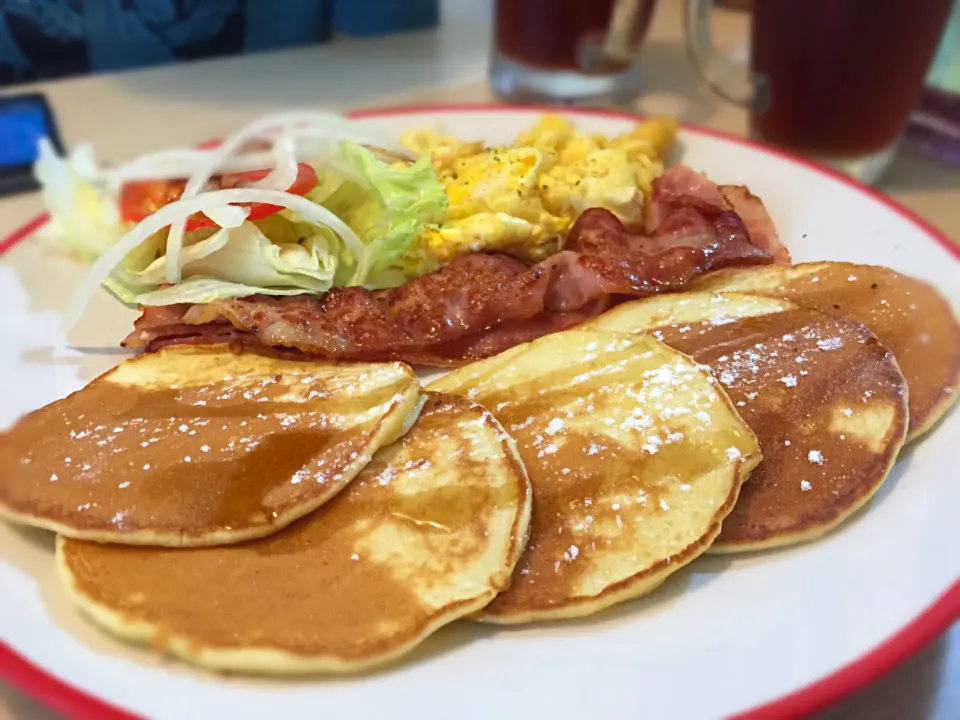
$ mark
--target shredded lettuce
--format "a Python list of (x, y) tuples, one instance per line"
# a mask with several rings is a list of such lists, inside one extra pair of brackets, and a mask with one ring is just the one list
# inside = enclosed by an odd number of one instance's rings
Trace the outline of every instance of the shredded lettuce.
[(358, 258), (345, 258), (344, 268), (349, 270), (349, 278), (342, 273), (338, 278), (345, 284), (373, 287), (396, 284), (396, 263), (408, 250), (416, 237), (430, 227), (440, 223), (447, 208), (447, 196), (426, 154), (410, 165), (393, 166), (381, 161), (369, 150), (353, 142), (345, 141), (340, 144), (340, 153), (330, 163), (347, 178), (333, 192), (329, 192), (329, 181), (320, 184), (314, 192), (326, 193), (320, 202), (344, 220), (365, 243), (364, 254)]
[(268, 294), (277, 296), (306, 294), (312, 292), (305, 288), (263, 288), (206, 277), (197, 276), (183, 279), (180, 283), (157, 290), (137, 295), (137, 303), (144, 306), (167, 305), (180, 303), (201, 304), (221, 299), (244, 297), (256, 294)]
[[(119, 220), (117, 189), (104, 179), (108, 173), (95, 165), (90, 147), (81, 147), (69, 158), (58, 158), (50, 147), (42, 145), (36, 169), (52, 219), (48, 231), (62, 244), (89, 261), (99, 258), (78, 296), (88, 297), (100, 282), (125, 303), (149, 305), (199, 303), (254, 294), (283, 295), (324, 293), (335, 286), (358, 285), (373, 288), (396, 286), (411, 278), (400, 261), (418, 236), (437, 227), (444, 219), (448, 199), (427, 155), (412, 163), (401, 160), (391, 165), (360, 144), (345, 139), (317, 160), (318, 185), (304, 197), (272, 195), (261, 189), (213, 191), (163, 207), (134, 227)], [(169, 285), (170, 220), (198, 209), (221, 227), (185, 233), (176, 262), (181, 280)], [(246, 221), (247, 209), (237, 203), (252, 201), (273, 203), (285, 208), (263, 219)], [(283, 147), (288, 166), (294, 163), (290, 148)]]
[(181, 270), (185, 279), (179, 283), (157, 289), (164, 281), (164, 260), (159, 256), (141, 268), (134, 268), (129, 261), (115, 271), (112, 278), (123, 288), (149, 289), (136, 295), (138, 304), (202, 303), (217, 299), (262, 293), (276, 295), (326, 292), (332, 286), (340, 243), (332, 232), (324, 228), (311, 227), (312, 234), (298, 242), (272, 242), (254, 223), (246, 223), (236, 228), (223, 228), (207, 238), (183, 247)]
[(49, 141), (44, 137), (38, 144), (38, 158), (34, 166), (34, 173), (41, 186), (44, 203), (50, 215), (50, 219), (43, 231), (45, 235), (85, 261), (93, 260), (125, 234), (121, 225), (115, 196), (96, 180), (100, 171), (94, 160), (92, 146), (85, 144), (79, 145), (66, 159), (58, 156)]

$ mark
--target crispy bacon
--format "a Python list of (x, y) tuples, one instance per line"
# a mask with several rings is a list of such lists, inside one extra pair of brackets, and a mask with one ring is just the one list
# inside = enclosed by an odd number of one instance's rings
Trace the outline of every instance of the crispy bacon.
[(535, 317), (524, 320), (508, 322), (448, 343), (426, 347), (403, 358), (405, 362), (440, 367), (449, 366), (453, 367), (495, 355), (517, 345), (534, 340), (545, 335), (569, 329), (602, 313), (612, 304), (612, 298), (606, 297), (587, 305), (576, 311), (560, 313), (545, 312)]
[(743, 230), (751, 243), (772, 256), (775, 262), (789, 264), (791, 260), (790, 254), (781, 241), (774, 225), (761, 199), (751, 193), (746, 187), (733, 185), (717, 185), (704, 175), (680, 164), (670, 168), (653, 182), (652, 195), (645, 209), (644, 220), (644, 230), (649, 235), (662, 233), (663, 222), (676, 220), (679, 212), (685, 209), (695, 210), (703, 216), (708, 217), (727, 212), (736, 217), (736, 230)]
[(705, 211), (681, 206), (665, 217), (654, 236), (628, 234), (617, 218), (605, 210), (593, 209), (583, 213), (571, 231), (565, 250), (541, 263), (552, 270), (546, 303), (547, 309), (560, 312), (574, 310), (599, 297), (623, 295), (641, 297), (681, 288), (697, 275), (705, 271), (731, 265), (764, 264), (770, 257), (751, 243), (745, 227), (733, 213), (716, 209)]
[(715, 184), (712, 191), (698, 179), (696, 197), (684, 199), (678, 188), (669, 189), (673, 177), (667, 179), (669, 191), (659, 194), (662, 202), (653, 234), (632, 234), (607, 210), (593, 209), (583, 213), (570, 232), (565, 250), (530, 268), (505, 255), (476, 253), (460, 257), (438, 271), (389, 290), (370, 291), (360, 288), (337, 288), (320, 297), (308, 296), (277, 297), (257, 296), (224, 300), (193, 307), (147, 308), (124, 345), (154, 350), (161, 346), (176, 343), (230, 342), (289, 350), (313, 357), (376, 360), (394, 359), (435, 366), (455, 365), (486, 357), (548, 333), (572, 327), (623, 299), (679, 290), (700, 273), (725, 267), (770, 263), (771, 256), (755, 245), (741, 217), (727, 209)]
[(791, 257), (787, 249), (780, 240), (778, 232), (761, 199), (750, 192), (748, 188), (741, 186), (725, 185), (719, 187), (719, 191), (733, 212), (739, 216), (748, 231), (751, 242), (761, 249), (772, 255), (776, 263), (791, 264)]
[(256, 333), (264, 344), (285, 346), (328, 357), (339, 357), (397, 351), (445, 343), (505, 322), (532, 318), (542, 313), (548, 277), (542, 270), (528, 268), (516, 259), (503, 255), (476, 253), (460, 257), (439, 271), (392, 289), (372, 292), (356, 287), (335, 289), (319, 298), (305, 295), (288, 298), (259, 296), (218, 301), (211, 306), (236, 327)]
[(664, 220), (674, 211), (684, 208), (692, 208), (707, 212), (727, 209), (717, 185), (703, 174), (697, 172), (686, 166), (678, 165), (670, 168), (653, 181), (651, 197), (644, 210), (644, 232), (649, 235), (655, 234)]
[(177, 304), (167, 306), (145, 307), (141, 315), (134, 323), (134, 330), (122, 343), (123, 347), (132, 348), (148, 347), (151, 351), (170, 344), (205, 344), (228, 343), (237, 339), (242, 332), (233, 326), (224, 318), (214, 317), (211, 322), (202, 325), (189, 324), (183, 319), (192, 306), (187, 304)]

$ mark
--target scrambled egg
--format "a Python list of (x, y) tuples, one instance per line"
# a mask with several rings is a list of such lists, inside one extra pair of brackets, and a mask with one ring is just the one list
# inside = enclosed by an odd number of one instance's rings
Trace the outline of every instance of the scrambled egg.
[(558, 251), (574, 221), (586, 208), (605, 207), (627, 223), (639, 220), (653, 180), (663, 172), (663, 156), (673, 145), (676, 126), (671, 118), (657, 118), (637, 124), (630, 132), (611, 138), (583, 133), (572, 123), (555, 115), (544, 115), (534, 126), (517, 136), (509, 146), (494, 149), (427, 130), (409, 131), (401, 136), (401, 143), (417, 154), (429, 153), (450, 203), (444, 224), (421, 237), (401, 262), (407, 272), (417, 275), (434, 270), (459, 255), (479, 250), (502, 251), (525, 260), (538, 261)]

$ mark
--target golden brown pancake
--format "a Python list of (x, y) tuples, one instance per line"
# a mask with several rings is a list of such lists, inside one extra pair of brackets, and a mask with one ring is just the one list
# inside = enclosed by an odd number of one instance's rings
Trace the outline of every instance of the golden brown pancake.
[(847, 317), (870, 328), (893, 353), (909, 385), (910, 419), (908, 442), (914, 440), (932, 427), (946, 412), (956, 399), (960, 385), (960, 327), (946, 300), (930, 285), (884, 267), (846, 263), (821, 262), (797, 265), (722, 271), (707, 275), (693, 286), (698, 290), (746, 292), (784, 298), (834, 316)]
[(723, 385), (740, 414), (759, 439), (764, 459), (741, 488), (739, 499), (710, 552), (735, 552), (787, 545), (819, 537), (842, 522), (867, 502), (882, 484), (904, 440), (908, 420), (906, 384), (894, 358), (869, 330), (857, 323), (780, 300), (740, 294), (685, 293), (626, 303), (597, 318), (589, 326), (614, 331), (652, 332), (657, 338), (708, 366)]
[(417, 423), (399, 442), (380, 451), (369, 466), (334, 500), (281, 532), (264, 539), (224, 547), (189, 549), (145, 548), (59, 539), (58, 561), (71, 596), (95, 623), (126, 639), (151, 644), (206, 668), (273, 674), (362, 670), (405, 654), (437, 628), (486, 605), (506, 584), (526, 541), (530, 514), (531, 490), (513, 443), (487, 410), (460, 398), (431, 394)]
[(419, 381), (408, 367), (398, 363), (338, 365), (334, 363), (291, 361), (215, 348), (178, 347), (128, 360), (92, 382), (84, 389), (28, 415), (0, 437), (0, 515), (76, 538), (136, 544), (199, 546), (235, 542), (273, 533), (332, 498), (367, 464), (375, 451), (400, 436), (414, 419), (420, 397)]
[(708, 548), (736, 500), (743, 477), (759, 460), (756, 441), (710, 374), (688, 358), (649, 337), (599, 332), (573, 331), (551, 335), (454, 372), (436, 381), (432, 387), (464, 395), (487, 406), (515, 439), (533, 485), (534, 503), (530, 541), (508, 588), (481, 612), (480, 620), (497, 623), (517, 623), (584, 616), (649, 592)]

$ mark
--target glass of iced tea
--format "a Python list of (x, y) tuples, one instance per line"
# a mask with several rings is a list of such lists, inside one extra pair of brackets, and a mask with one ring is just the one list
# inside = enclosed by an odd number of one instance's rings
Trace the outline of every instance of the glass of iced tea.
[(648, 29), (656, 0), (496, 0), (495, 44), (490, 72), (491, 85), (499, 97), (511, 101), (593, 104), (627, 101), (639, 93), (639, 76), (635, 58)]
[(750, 108), (751, 134), (761, 140), (821, 160), (865, 182), (874, 182), (889, 165), (912, 110), (919, 99), (925, 77), (950, 11), (952, 0), (760, 0), (753, 2), (749, 72), (738, 73), (737, 68), (712, 51), (709, 18), (712, 0), (686, 0), (687, 48), (706, 79), (721, 96)]

